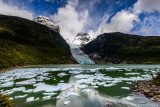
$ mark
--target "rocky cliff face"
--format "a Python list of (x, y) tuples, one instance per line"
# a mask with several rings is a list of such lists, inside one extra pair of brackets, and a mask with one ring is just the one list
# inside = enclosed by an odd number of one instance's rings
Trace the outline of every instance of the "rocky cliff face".
[(72, 44), (75, 44), (80, 46), (80, 47), (85, 45), (89, 42), (91, 41), (91, 37), (86, 33), (81, 32), (79, 33), (78, 33), (72, 42)]
[(80, 49), (84, 52), (89, 55), (92, 60), (99, 64), (112, 63), (117, 64), (121, 63), (125, 63), (142, 64), (142, 63), (146, 64), (151, 63), (155, 64), (156, 63), (160, 63), (160, 37), (158, 36), (143, 36), (133, 35), (116, 32), (117, 33), (105, 33), (101, 35), (100, 35), (94, 40), (90, 42)]
[(34, 21), (41, 24), (46, 26), (50, 28), (55, 31), (60, 33), (60, 29), (58, 25), (53, 24), (49, 19), (50, 18), (48, 18), (44, 16), (39, 16), (33, 19), (33, 21)]

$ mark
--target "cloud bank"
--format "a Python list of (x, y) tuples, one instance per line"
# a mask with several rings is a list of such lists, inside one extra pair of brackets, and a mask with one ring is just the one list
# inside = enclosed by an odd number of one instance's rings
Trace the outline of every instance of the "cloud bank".
[(59, 25), (61, 30), (61, 33), (64, 38), (68, 38), (73, 39), (73, 38), (78, 32), (82, 31), (84, 27), (87, 22), (88, 15), (88, 11), (86, 10), (81, 11), (77, 11), (76, 8), (78, 5), (78, 0), (71, 0), (69, 1), (68, 1), (67, 5), (64, 7), (58, 9), (58, 13), (52, 16), (51, 17), (51, 18), (55, 24)]
[[(115, 15), (112, 18), (111, 16), (111, 20), (109, 23), (108, 21), (110, 17), (103, 18), (101, 23), (96, 31), (92, 30), (91, 29), (88, 33), (94, 38), (98, 35), (103, 33), (114, 32), (135, 33), (133, 34), (149, 35), (156, 34), (160, 33), (160, 32), (155, 31), (158, 30), (158, 25), (156, 24), (160, 24), (157, 18), (157, 21), (154, 16), (151, 15), (151, 13), (155, 12), (156, 11), (160, 12), (160, 8), (159, 3), (160, 5), (160, 0), (138, 0), (134, 5), (127, 10), (123, 10), (119, 12)], [(140, 13), (141, 15), (142, 13), (149, 14), (147, 17), (142, 20), (139, 18)], [(138, 27), (137, 27), (136, 31), (133, 31), (131, 30), (137, 26), (135, 25), (140, 26)], [(135, 23), (136, 21), (136, 24)]]
[(6, 15), (17, 16), (32, 20), (33, 18), (33, 14), (30, 12), (26, 10), (22, 10), (15, 6), (7, 4), (4, 3), (3, 0), (0, 0), (0, 14)]

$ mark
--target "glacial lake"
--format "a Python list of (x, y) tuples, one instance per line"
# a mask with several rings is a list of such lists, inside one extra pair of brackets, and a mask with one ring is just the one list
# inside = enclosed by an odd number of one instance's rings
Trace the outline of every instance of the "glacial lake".
[(35, 66), (8, 71), (0, 74), (0, 90), (3, 90), (4, 93), (10, 94), (10, 98), (14, 101), (15, 107), (108, 107), (153, 107), (159, 107), (160, 105), (159, 103), (153, 102), (144, 96), (140, 94), (132, 94), (135, 90), (136, 83), (139, 81), (150, 80), (151, 78), (150, 74), (152, 73), (155, 74), (160, 65), (134, 65), (120, 64), (116, 65), (112, 64), (104, 65), (99, 65), (47, 65)]

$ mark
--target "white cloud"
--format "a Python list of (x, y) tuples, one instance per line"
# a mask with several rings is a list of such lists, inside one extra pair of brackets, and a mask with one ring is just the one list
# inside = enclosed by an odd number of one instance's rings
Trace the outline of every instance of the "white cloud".
[(134, 27), (133, 22), (135, 21), (139, 21), (139, 19), (137, 15), (133, 14), (128, 11), (125, 11), (123, 10), (119, 12), (114, 16), (112, 17), (114, 18), (112, 18), (110, 23), (106, 23), (109, 17), (104, 18), (100, 25), (99, 26), (97, 31), (89, 31), (89, 34), (93, 37), (95, 37), (100, 34), (110, 32), (123, 32), (127, 33), (131, 31), (130, 30)]
[(148, 13), (155, 11), (160, 11), (160, 0), (139, 0), (134, 4), (133, 11), (135, 14), (139, 14), (143, 12), (150, 12)]
[(4, 0), (0, 0), (0, 14), (6, 15), (17, 16), (25, 18), (32, 20), (33, 18), (32, 13), (28, 11), (19, 9), (18, 7), (11, 5), (6, 4), (2, 1)]
[(81, 11), (80, 12), (76, 10), (76, 8), (78, 5), (78, 0), (69, 0), (67, 5), (64, 7), (58, 9), (58, 13), (52, 16), (51, 17), (51, 18), (55, 24), (59, 25), (60, 27), (60, 31), (61, 35), (65, 38), (68, 38), (73, 39), (73, 37), (75, 37), (77, 33), (82, 31), (86, 23), (88, 15), (88, 11), (87, 10)]

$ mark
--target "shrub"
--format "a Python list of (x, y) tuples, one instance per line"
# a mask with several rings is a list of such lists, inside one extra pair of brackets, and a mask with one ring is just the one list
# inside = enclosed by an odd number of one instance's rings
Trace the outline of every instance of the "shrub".
[(0, 93), (0, 107), (13, 107), (13, 104), (12, 99), (11, 101), (9, 95), (3, 94), (1, 91)]

